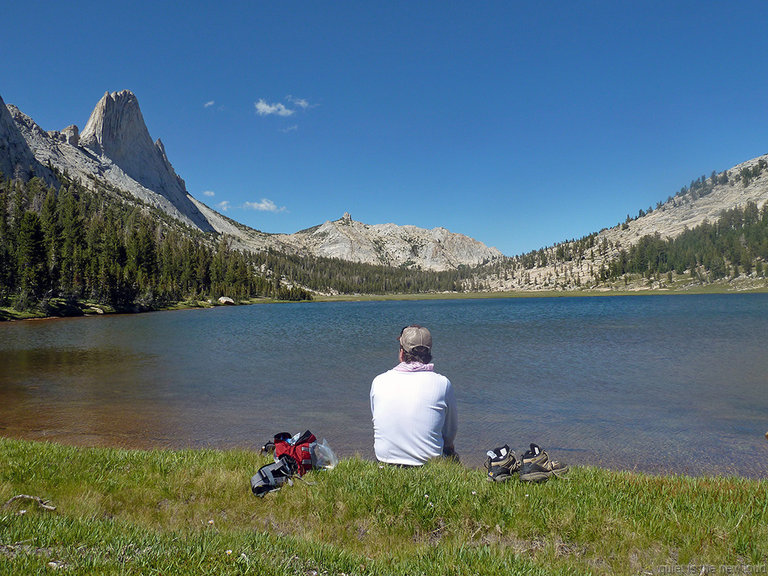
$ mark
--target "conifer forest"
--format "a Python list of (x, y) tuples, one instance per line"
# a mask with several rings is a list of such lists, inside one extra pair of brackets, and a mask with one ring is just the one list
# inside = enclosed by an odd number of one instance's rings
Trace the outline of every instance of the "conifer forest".
[(46, 186), (39, 178), (9, 180), (0, 177), (0, 306), (12, 306), (19, 310), (37, 307), (53, 298), (88, 299), (124, 310), (151, 310), (182, 301), (210, 299), (226, 296), (237, 301), (261, 297), (279, 300), (308, 300), (314, 292), (349, 294), (425, 292), (435, 290), (461, 290), (461, 281), (469, 276), (468, 270), (434, 272), (356, 263), (335, 259), (291, 255), (272, 251), (246, 252), (232, 248), (227, 237), (195, 231), (136, 201), (122, 201), (115, 191), (102, 190), (96, 193), (64, 178), (58, 188)]

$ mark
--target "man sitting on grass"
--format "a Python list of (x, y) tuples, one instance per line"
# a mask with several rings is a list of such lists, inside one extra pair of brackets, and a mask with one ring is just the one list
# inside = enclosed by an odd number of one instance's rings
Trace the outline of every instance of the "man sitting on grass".
[(403, 328), (400, 336), (399, 363), (396, 367), (376, 377), (372, 383), (370, 396), (374, 435), (374, 449), (377, 460), (384, 463), (408, 466), (420, 466), (433, 457), (454, 456), (454, 441), (458, 426), (456, 403), (451, 383), (446, 377), (435, 372), (431, 359), (432, 339), (429, 329), (416, 325)]

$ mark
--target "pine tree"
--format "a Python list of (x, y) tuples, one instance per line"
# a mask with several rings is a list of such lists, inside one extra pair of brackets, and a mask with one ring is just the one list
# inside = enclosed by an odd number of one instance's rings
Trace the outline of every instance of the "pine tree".
[(52, 291), (58, 288), (60, 279), (61, 259), (61, 231), (58, 220), (57, 209), (57, 194), (54, 188), (50, 188), (46, 194), (43, 206), (40, 215), (43, 232), (47, 264), (49, 287)]
[(20, 302), (26, 304), (29, 300), (36, 301), (41, 297), (48, 281), (43, 231), (40, 218), (35, 212), (28, 211), (24, 213), (19, 224), (17, 241), (16, 262), (17, 276), (19, 280)]
[(59, 193), (58, 211), (59, 225), (61, 232), (61, 258), (60, 289), (66, 296), (82, 296), (85, 282), (85, 237), (83, 231), (83, 220), (78, 202), (71, 189), (63, 187)]

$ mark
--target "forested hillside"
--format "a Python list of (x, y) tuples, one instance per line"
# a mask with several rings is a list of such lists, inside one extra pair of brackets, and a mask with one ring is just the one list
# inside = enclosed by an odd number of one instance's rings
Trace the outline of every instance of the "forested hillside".
[[(765, 283), (768, 270), (768, 202), (760, 208), (754, 201), (723, 212), (715, 222), (707, 221), (670, 239), (657, 233), (644, 236), (627, 245), (597, 233), (476, 268), (465, 267), (443, 272), (372, 265), (331, 258), (292, 255), (270, 250), (254, 251), (236, 250), (229, 236), (199, 231), (93, 178), (88, 190), (59, 173), (60, 187), (50, 187), (36, 177), (28, 181), (0, 178), (0, 306), (55, 315), (51, 302), (92, 302), (123, 310), (151, 310), (191, 301), (215, 301), (223, 295), (240, 301), (263, 297), (281, 300), (310, 300), (313, 294), (377, 294), (503, 290), (569, 290), (631, 287), (642, 288), (747, 280)], [(704, 178), (679, 194), (685, 201), (692, 193), (705, 194), (710, 183)], [(739, 173), (740, 186), (750, 177), (760, 177), (765, 166), (758, 162), (752, 173)]]
[(691, 277), (702, 282), (709, 282), (728, 277), (735, 278), (742, 275), (765, 277), (765, 263), (768, 259), (768, 203), (760, 211), (755, 203), (750, 202), (744, 207), (726, 211), (716, 223), (705, 223), (672, 239), (662, 239), (660, 235), (646, 236), (627, 250), (621, 250), (618, 257), (611, 262), (607, 268), (601, 271), (603, 278), (615, 279), (629, 273), (641, 274), (647, 277), (674, 272), (678, 274), (690, 273)]
[(753, 159), (726, 171), (696, 178), (665, 201), (639, 211), (636, 217), (629, 216), (616, 226), (509, 258), (501, 259), (478, 269), (477, 282), (492, 290), (568, 290), (618, 288), (640, 289), (669, 287), (683, 288), (696, 284), (733, 282), (733, 287), (756, 288), (766, 285), (766, 264), (768, 260), (768, 156)]
[(577, 240), (573, 240), (500, 261), (478, 269), (478, 284), (484, 284), (490, 289), (499, 284), (510, 280), (517, 281), (523, 289), (596, 289), (632, 285), (636, 287), (670, 285), (675, 281), (684, 280), (688, 283), (707, 284), (723, 280), (751, 280), (765, 282), (768, 272), (768, 204), (759, 209), (753, 201), (743, 206), (724, 211), (716, 222), (705, 222), (672, 238), (663, 238), (659, 233), (644, 236), (626, 248), (594, 233)]
[(461, 290), (462, 279), (469, 277), (469, 270), (438, 273), (367, 265), (326, 258), (311, 258), (287, 255), (272, 251), (246, 252), (231, 249), (227, 237), (201, 233), (140, 204), (122, 201), (118, 192), (105, 189), (96, 194), (62, 177), (62, 185), (56, 190), (35, 177), (28, 181), (0, 179), (0, 306), (13, 306), (19, 310), (43, 307), (53, 298), (87, 299), (124, 309), (156, 309), (179, 301), (215, 299), (223, 295), (238, 300), (261, 297), (289, 300), (311, 299), (311, 291), (330, 293), (409, 293), (436, 290)]

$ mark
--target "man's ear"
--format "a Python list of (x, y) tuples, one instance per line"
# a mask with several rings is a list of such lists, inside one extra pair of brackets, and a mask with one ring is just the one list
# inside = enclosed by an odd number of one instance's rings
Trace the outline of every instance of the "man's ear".
[(402, 347), (399, 350), (399, 361), (402, 362), (404, 361), (404, 351)]

